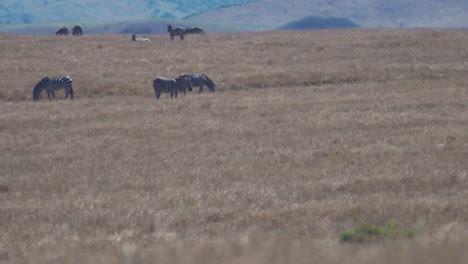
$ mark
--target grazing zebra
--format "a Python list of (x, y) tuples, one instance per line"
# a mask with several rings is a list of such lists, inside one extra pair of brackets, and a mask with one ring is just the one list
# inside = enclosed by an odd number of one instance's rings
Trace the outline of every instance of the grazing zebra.
[(135, 33), (133, 33), (132, 36), (132, 41), (139, 41), (146, 42), (150, 42), (150, 39), (149, 39), (145, 37), (141, 38), (137, 38)]
[(201, 34), (205, 35), (206, 34), (202, 28), (194, 27), (196, 28), (187, 28), (184, 30), (184, 34)]
[(203, 91), (203, 87), (204, 85), (208, 86), (209, 90), (212, 92), (214, 92), (216, 87), (212, 80), (206, 75), (205, 74), (201, 74), (191, 73), (192, 74), (186, 73), (182, 73), (184, 74), (179, 75), (179, 77), (185, 77), (189, 79), (192, 86), (199, 86), (199, 93), (202, 93)]
[(49, 99), (50, 101), (50, 93), (55, 98), (54, 90), (65, 89), (66, 95), (65, 100), (70, 94), (70, 99), (73, 99), (73, 95), (72, 80), (70, 76), (59, 76), (55, 77), (51, 77), (53, 78), (47, 77), (43, 78), (39, 83), (37, 83), (33, 91), (33, 100), (37, 102), (40, 98), (40, 93), (45, 89), (47, 93)]
[(68, 35), (69, 33), (68, 29), (65, 27), (63, 27), (61, 28), (56, 31), (56, 35)]
[(186, 90), (188, 85), (190, 91), (191, 89), (191, 84), (188, 78), (183, 77), (179, 77), (175, 79), (169, 79), (161, 77), (157, 77), (153, 82), (153, 87), (155, 91), (156, 97), (158, 100), (162, 92), (171, 94), (171, 99), (175, 94), (175, 98), (177, 98), (178, 92), (181, 91), (185, 93), (185, 88)]
[(174, 28), (170, 25), (168, 25), (168, 27), (167, 31), (168, 31), (170, 35), (171, 41), (174, 41), (174, 36), (180, 36), (180, 40), (183, 40), (184, 38), (184, 29), (180, 27)]
[(79, 25), (75, 25), (72, 29), (72, 35), (75, 36), (79, 36), (83, 35), (83, 30), (81, 26)]

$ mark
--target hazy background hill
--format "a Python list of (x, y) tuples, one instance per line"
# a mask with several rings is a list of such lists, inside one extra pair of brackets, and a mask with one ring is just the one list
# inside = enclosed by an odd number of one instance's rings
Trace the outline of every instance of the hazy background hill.
[(156, 18), (171, 19), (182, 18), (200, 12), (218, 8), (222, 6), (227, 6), (249, 2), (250, 0), (193, 0), (189, 1), (183, 0), (115, 0), (111, 1), (99, 0), (82, 0), (78, 1), (64, 0), (2, 0), (0, 3), (0, 23), (5, 24), (26, 24), (76, 21), (97, 22), (110, 22), (127, 20)]
[(253, 27), (259, 29), (266, 29), (282, 27), (289, 23), (307, 18), (310, 23), (309, 28), (317, 28), (313, 22), (329, 20), (325, 27), (337, 27), (336, 21), (340, 20), (355, 24), (361, 27), (468, 27), (468, 1), (460, 0), (427, 0), (423, 1), (415, 0), (297, 0), (259, 0), (247, 4), (213, 10), (191, 17), (193, 19), (212, 22), (218, 24), (228, 23), (240, 27)]
[(0, 5), (0, 32), (47, 34), (53, 33), (58, 26), (65, 25), (71, 26), (75, 23), (85, 24), (85, 33), (121, 33), (132, 32), (148, 34), (165, 33), (165, 27), (170, 23), (182, 26), (202, 26), (208, 31), (241, 31), (285, 29), (347, 28), (352, 27), (468, 27), (468, 0), (428, 0), (424, 1), (408, 0), (292, 0), (196, 0), (192, 1), (182, 0), (117, 0), (112, 2), (101, 0), (84, 0), (79, 2), (67, 0), (1, 0)]

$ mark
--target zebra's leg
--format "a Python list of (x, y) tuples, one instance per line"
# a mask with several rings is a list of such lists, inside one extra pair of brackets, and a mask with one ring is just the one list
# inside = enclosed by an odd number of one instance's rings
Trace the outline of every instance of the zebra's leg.
[(50, 96), (50, 91), (47, 91), (47, 95), (49, 100), (51, 99)]
[(161, 94), (161, 91), (160, 90), (156, 90), (156, 99), (160, 99), (159, 98)]
[(51, 93), (54, 99), (56, 98), (55, 95), (54, 91), (51, 91)]
[(70, 94), (71, 101), (73, 98), (73, 90), (71, 89), (66, 89), (65, 92), (66, 90), (66, 94), (65, 99), (67, 99)]
[(202, 93), (203, 91), (203, 84), (199, 86), (199, 93)]

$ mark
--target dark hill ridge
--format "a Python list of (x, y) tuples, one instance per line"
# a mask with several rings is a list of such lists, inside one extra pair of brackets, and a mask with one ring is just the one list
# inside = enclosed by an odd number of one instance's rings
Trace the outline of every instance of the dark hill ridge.
[(346, 18), (331, 18), (311, 17), (307, 17), (296, 21), (288, 22), (285, 26), (280, 27), (280, 29), (293, 30), (302, 30), (315, 29), (338, 28), (355, 28), (359, 26), (354, 23)]

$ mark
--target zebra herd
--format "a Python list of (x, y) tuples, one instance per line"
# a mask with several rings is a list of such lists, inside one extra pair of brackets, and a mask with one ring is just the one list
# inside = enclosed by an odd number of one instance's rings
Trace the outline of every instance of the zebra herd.
[[(171, 98), (177, 98), (179, 92), (185, 94), (187, 89), (191, 92), (193, 86), (199, 86), (199, 93), (203, 93), (203, 87), (206, 85), (212, 93), (214, 92), (216, 87), (212, 80), (206, 74), (184, 73), (179, 75), (176, 79), (168, 79), (163, 77), (159, 77), (153, 80), (153, 86), (157, 100), (161, 95), (163, 93), (169, 93)], [(54, 90), (65, 89), (66, 95), (65, 99), (67, 99), (69, 95), (72, 100), (74, 95), (72, 84), (72, 78), (69, 76), (59, 76), (55, 77), (46, 77), (40, 80), (33, 89), (33, 101), (39, 101), (41, 92), (45, 90), (50, 101), (50, 95), (55, 98)]]
[[(192, 91), (193, 86), (199, 86), (199, 93), (203, 93), (203, 87), (206, 85), (212, 93), (214, 92), (216, 87), (212, 80), (205, 74), (188, 73), (184, 73), (173, 79), (159, 77), (153, 80), (153, 86), (157, 100), (161, 95), (163, 93), (169, 93), (171, 98), (177, 98), (179, 91), (186, 95), (186, 90)], [(56, 77), (45, 77), (37, 83), (33, 90), (33, 101), (39, 101), (42, 90), (46, 90), (48, 98), (55, 97), (54, 91), (61, 89), (65, 89), (66, 95), (65, 100), (69, 95), (72, 100), (74, 95), (72, 84), (72, 78), (69, 76), (58, 76)], [(192, 28), (186, 28), (186, 29), (179, 27), (174, 28), (170, 25), (168, 25), (168, 31), (173, 42), (175, 36), (179, 36), (182, 41), (185, 34), (205, 34), (204, 30), (198, 27)], [(83, 35), (83, 28), (79, 25), (75, 25), (72, 30), (72, 34), (75, 36), (79, 36)], [(56, 35), (68, 35), (69, 31), (65, 26), (56, 30)], [(132, 41), (140, 41), (149, 42), (150, 40), (145, 37), (136, 37), (135, 32), (132, 36)]]
[(203, 87), (206, 85), (212, 93), (215, 91), (215, 85), (211, 79), (207, 75), (203, 74), (194, 74), (184, 73), (179, 75), (176, 79), (167, 79), (162, 77), (156, 78), (153, 82), (153, 86), (156, 96), (158, 100), (162, 92), (166, 93), (170, 93), (171, 98), (175, 95), (176, 99), (179, 91), (185, 94), (187, 89), (191, 92), (193, 86), (199, 86), (199, 93), (203, 93)]

